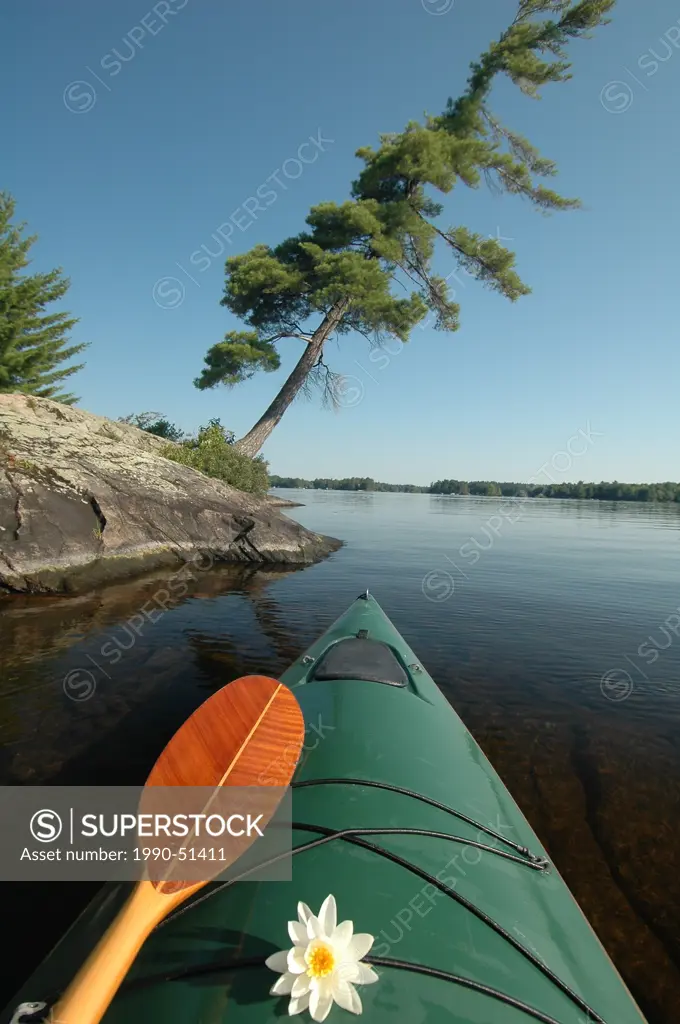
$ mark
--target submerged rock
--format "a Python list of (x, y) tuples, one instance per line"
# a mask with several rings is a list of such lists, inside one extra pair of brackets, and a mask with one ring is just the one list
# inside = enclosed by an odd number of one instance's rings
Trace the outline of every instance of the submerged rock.
[(270, 492), (268, 496), (268, 501), (273, 507), (284, 508), (289, 508), (304, 507), (304, 503), (292, 501), (273, 494)]
[(340, 541), (313, 533), (283, 515), (270, 501), (240, 491), (160, 455), (168, 442), (136, 428), (48, 400), (17, 394), (0, 394), (0, 592), (70, 592), (165, 565), (193, 560), (203, 554), (215, 561), (306, 565), (322, 558), (342, 545)]

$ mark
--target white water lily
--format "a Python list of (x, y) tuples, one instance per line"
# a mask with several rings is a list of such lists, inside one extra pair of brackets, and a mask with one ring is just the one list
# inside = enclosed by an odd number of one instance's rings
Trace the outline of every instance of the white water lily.
[(352, 921), (347, 920), (337, 925), (337, 910), (334, 895), (329, 895), (324, 901), (316, 917), (303, 902), (298, 903), (298, 921), (288, 921), (288, 931), (294, 947), (274, 954), (267, 958), (266, 965), (281, 975), (269, 992), (275, 995), (290, 995), (289, 1015), (296, 1015), (308, 1009), (314, 1022), (324, 1022), (334, 1003), (355, 1014), (362, 1014), (362, 1003), (354, 984), (368, 984), (378, 981), (378, 976), (369, 965), (361, 962), (373, 944), (374, 936), (364, 933), (354, 934)]

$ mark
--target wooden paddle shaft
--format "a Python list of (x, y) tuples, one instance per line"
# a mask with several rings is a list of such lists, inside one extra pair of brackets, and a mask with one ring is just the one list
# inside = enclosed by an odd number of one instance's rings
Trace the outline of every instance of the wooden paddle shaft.
[(157, 923), (165, 917), (168, 911), (168, 897), (158, 893), (150, 882), (145, 880), (137, 884), (132, 894), (74, 979), (54, 1009), (51, 1019), (55, 1024), (97, 1024), (102, 1018), (144, 942)]

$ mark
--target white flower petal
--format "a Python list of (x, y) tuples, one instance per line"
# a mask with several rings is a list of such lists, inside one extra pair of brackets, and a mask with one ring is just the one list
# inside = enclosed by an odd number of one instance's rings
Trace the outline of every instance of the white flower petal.
[(355, 979), (347, 979), (349, 980), (353, 980), (361, 984), (371, 984), (379, 980), (379, 976), (371, 966), (362, 962), (360, 962), (355, 965), (359, 973), (359, 977)]
[(286, 972), (279, 977), (269, 991), (271, 995), (289, 995), (292, 991), (293, 985), (295, 980), (298, 976), (288, 972)]
[(318, 918), (311, 913), (306, 925), (307, 931), (307, 937), (309, 941), (313, 940), (315, 938), (326, 938), (323, 928)]
[(363, 962), (351, 961), (343, 961), (336, 969), (335, 976), (339, 979), (351, 983), (370, 984), (379, 980), (379, 976), (371, 967)]
[(299, 1014), (303, 1012), (308, 1008), (310, 1000), (310, 995), (308, 993), (298, 998), (291, 998), (288, 1008), (288, 1014), (291, 1016)]
[(301, 974), (306, 971), (307, 967), (304, 957), (305, 951), (305, 946), (296, 946), (287, 952), (287, 970), (294, 974)]
[(338, 954), (342, 953), (353, 937), (353, 922), (347, 919), (335, 928), (330, 937), (331, 943)]
[(339, 1006), (348, 1011), (355, 1014), (361, 1014), (363, 1009), (360, 997), (352, 984), (341, 979), (337, 979), (334, 983), (333, 990), (333, 999)]
[(291, 991), (292, 998), (298, 998), (309, 992), (310, 988), (310, 977), (306, 974), (296, 975)]
[(333, 997), (331, 985), (327, 984), (322, 986), (318, 985), (311, 990), (309, 1008), (312, 1019), (316, 1022), (323, 1022), (328, 1015), (333, 1003)]
[(339, 980), (353, 983), (361, 981), (361, 965), (356, 961), (342, 961), (336, 969), (335, 976)]
[(299, 920), (305, 926), (307, 921), (312, 914), (311, 910), (308, 905), (303, 902), (298, 902), (297, 909)]
[(307, 944), (307, 934), (305, 925), (297, 921), (288, 921), (288, 932), (292, 942), (296, 946), (302, 946)]
[(365, 956), (371, 948), (374, 942), (374, 936), (367, 933), (359, 933), (354, 935), (347, 948), (345, 956), (349, 959), (359, 960)]
[(285, 973), (288, 969), (287, 965), (289, 950), (285, 950), (274, 953), (265, 960), (265, 965), (272, 970), (279, 973)]
[(337, 922), (337, 908), (335, 898), (331, 893), (323, 902), (319, 912), (318, 918), (326, 936), (330, 937), (335, 929)]

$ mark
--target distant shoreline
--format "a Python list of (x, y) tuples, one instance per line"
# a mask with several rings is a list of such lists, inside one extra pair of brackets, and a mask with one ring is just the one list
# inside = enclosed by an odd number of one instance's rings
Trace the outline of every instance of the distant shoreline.
[(270, 477), (270, 487), (276, 490), (289, 489), (374, 492), (423, 493), (435, 496), (465, 496), (503, 498), (538, 498), (635, 502), (642, 503), (675, 503), (680, 505), (680, 483), (673, 482), (633, 484), (621, 483), (617, 481), (594, 483), (554, 483), (541, 486), (530, 484), (488, 481), (439, 480), (428, 486), (383, 483), (369, 478), (317, 478), (313, 480), (281, 477), (274, 475)]

